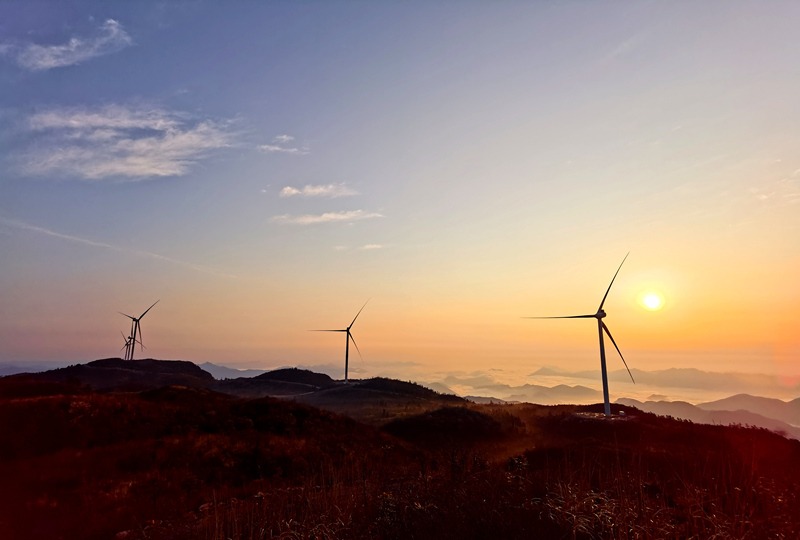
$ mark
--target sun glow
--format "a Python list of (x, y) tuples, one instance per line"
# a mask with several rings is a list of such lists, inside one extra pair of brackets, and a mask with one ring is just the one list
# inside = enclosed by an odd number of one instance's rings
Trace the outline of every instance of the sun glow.
[(641, 298), (641, 303), (648, 309), (652, 310), (656, 310), (662, 307), (663, 302), (657, 293), (649, 292), (644, 294)]

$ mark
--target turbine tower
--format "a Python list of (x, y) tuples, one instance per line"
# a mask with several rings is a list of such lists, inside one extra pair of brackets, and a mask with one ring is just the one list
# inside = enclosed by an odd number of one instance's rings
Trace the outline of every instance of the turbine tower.
[(606, 292), (596, 313), (589, 315), (582, 315), (555, 317), (523, 317), (531, 319), (569, 319), (592, 318), (597, 319), (599, 339), (601, 367), (604, 401), (604, 410), (606, 418), (611, 416), (609, 397), (604, 339), (603, 332), (607, 334), (620, 356), (632, 380), (635, 385), (635, 381), (620, 350), (610, 332), (607, 326), (603, 321), (606, 316), (603, 306), (616, 277), (629, 254), (629, 252), (623, 260), (613, 278)]
[(144, 348), (141, 340), (142, 336), (142, 333), (140, 325), (140, 321), (152, 307), (156, 305), (159, 301), (158, 299), (154, 304), (149, 307), (144, 313), (137, 318), (120, 312), (118, 312), (132, 320), (131, 334), (128, 340), (129, 349), (126, 352), (126, 360), (133, 360), (135, 347), (135, 343), (139, 343), (142, 351)]
[(326, 330), (312, 330), (310, 331), (327, 332), (345, 332), (346, 334), (345, 370), (345, 383), (348, 384), (349, 349), (349, 342), (352, 341), (358, 352), (359, 356), (362, 356), (352, 335), (350, 330), (363, 309), (369, 301), (369, 298), (359, 311), (351, 323), (346, 329)]
[[(124, 349), (125, 349), (125, 359), (127, 360), (130, 353), (130, 349), (132, 348), (132, 344), (131, 337), (126, 338), (122, 332), (120, 330), (121, 336), (122, 336), (125, 343), (121, 348), (120, 351)], [(141, 341), (138, 341), (142, 347)]]

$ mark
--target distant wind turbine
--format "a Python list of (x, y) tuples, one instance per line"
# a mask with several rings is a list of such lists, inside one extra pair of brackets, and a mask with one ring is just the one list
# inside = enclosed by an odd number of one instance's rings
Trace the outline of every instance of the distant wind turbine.
[(346, 329), (326, 330), (312, 330), (310, 331), (325, 332), (345, 332), (347, 336), (346, 337), (345, 369), (345, 383), (348, 383), (349, 348), (349, 342), (352, 341), (358, 352), (359, 356), (361, 356), (360, 351), (350, 331), (350, 330), (363, 309), (369, 301), (369, 298), (359, 311), (351, 323)]
[(156, 305), (159, 301), (158, 299), (154, 304), (149, 307), (144, 313), (138, 317), (134, 317), (120, 312), (118, 312), (132, 320), (131, 334), (128, 340), (129, 349), (126, 353), (126, 360), (134, 360), (135, 343), (139, 343), (142, 351), (144, 348), (142, 341), (142, 333), (140, 325), (140, 321), (152, 307)]
[[(132, 344), (131, 337), (126, 338), (122, 332), (120, 331), (121, 336), (122, 336), (125, 343), (121, 348), (120, 351), (124, 349), (125, 349), (125, 359), (127, 360), (130, 353), (131, 345)], [(139, 342), (142, 347), (143, 347), (140, 340)]]
[(604, 399), (604, 410), (607, 417), (611, 416), (608, 387), (606, 362), (603, 331), (605, 331), (619, 354), (632, 380), (635, 385), (635, 381), (620, 350), (606, 325), (602, 319), (606, 317), (606, 313), (602, 308), (616, 277), (629, 254), (629, 252), (623, 260), (613, 278), (604, 296), (598, 309), (597, 313), (589, 315), (582, 315), (555, 317), (523, 317), (531, 319), (563, 319), (586, 318), (596, 318), (598, 325), (600, 352), (602, 378)]

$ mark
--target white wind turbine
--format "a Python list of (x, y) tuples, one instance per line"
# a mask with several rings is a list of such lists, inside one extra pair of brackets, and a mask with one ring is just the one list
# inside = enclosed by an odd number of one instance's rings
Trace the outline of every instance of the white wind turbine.
[(620, 350), (606, 325), (602, 319), (606, 317), (606, 313), (602, 308), (615, 279), (626, 259), (629, 254), (629, 252), (623, 260), (613, 278), (606, 292), (596, 313), (589, 315), (582, 315), (555, 317), (523, 317), (531, 319), (563, 319), (586, 318), (593, 318), (597, 319), (599, 338), (601, 366), (604, 400), (604, 412), (607, 417), (611, 416), (608, 387), (608, 382), (603, 331), (607, 334), (620, 356), (632, 380), (635, 385), (635, 381)]

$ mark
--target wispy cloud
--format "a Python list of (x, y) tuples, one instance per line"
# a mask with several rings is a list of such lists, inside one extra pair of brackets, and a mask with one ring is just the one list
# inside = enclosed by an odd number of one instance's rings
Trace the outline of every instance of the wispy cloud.
[(309, 152), (309, 148), (304, 146), (302, 147), (294, 147), (286, 146), (286, 144), (295, 140), (295, 137), (287, 134), (281, 134), (273, 138), (272, 143), (274, 144), (266, 144), (258, 146), (258, 149), (263, 152), (276, 152), (301, 155), (308, 154)]
[(375, 250), (382, 249), (384, 245), (378, 244), (367, 244), (358, 248), (361, 250)]
[(293, 147), (285, 147), (274, 145), (261, 145), (257, 148), (263, 152), (277, 152), (302, 155), (309, 153), (309, 149), (304, 147), (303, 148)]
[(345, 184), (329, 184), (327, 185), (307, 185), (300, 189), (288, 186), (284, 187), (280, 193), (281, 197), (301, 196), (306, 197), (325, 197), (334, 198), (355, 195), (359, 194), (354, 190), (345, 186)]
[(92, 180), (114, 177), (137, 179), (158, 176), (179, 176), (187, 173), (190, 166), (212, 150), (232, 146), (235, 136), (230, 129), (231, 122), (193, 121), (186, 114), (156, 108), (128, 107), (117, 105), (110, 105), (99, 108), (59, 108), (37, 113), (28, 118), (27, 128), (40, 136), (37, 145), (23, 157), (23, 169), (30, 174), (44, 174), (56, 171), (63, 172)]
[(375, 218), (385, 217), (379, 213), (371, 212), (366, 212), (362, 210), (355, 210), (353, 211), (331, 212), (318, 215), (293, 215), (287, 214), (274, 216), (270, 218), (270, 222), (281, 224), (308, 225), (324, 223), (341, 222), (351, 222)]
[(32, 71), (40, 71), (78, 64), (90, 59), (115, 52), (133, 44), (133, 42), (120, 23), (112, 19), (108, 19), (98, 28), (96, 35), (87, 38), (73, 37), (67, 43), (59, 45), (18, 44), (8, 43), (0, 45), (0, 54), (13, 57), (19, 66)]
[(231, 275), (206, 266), (196, 264), (149, 252), (126, 248), (75, 236), (61, 233), (44, 228), (32, 225), (18, 220), (0, 217), (0, 223), (12, 228), (34, 232), (44, 235), (72, 242), (90, 246), (157, 260), (185, 267), (197, 271), (218, 276), (238, 279), (238, 276)]

